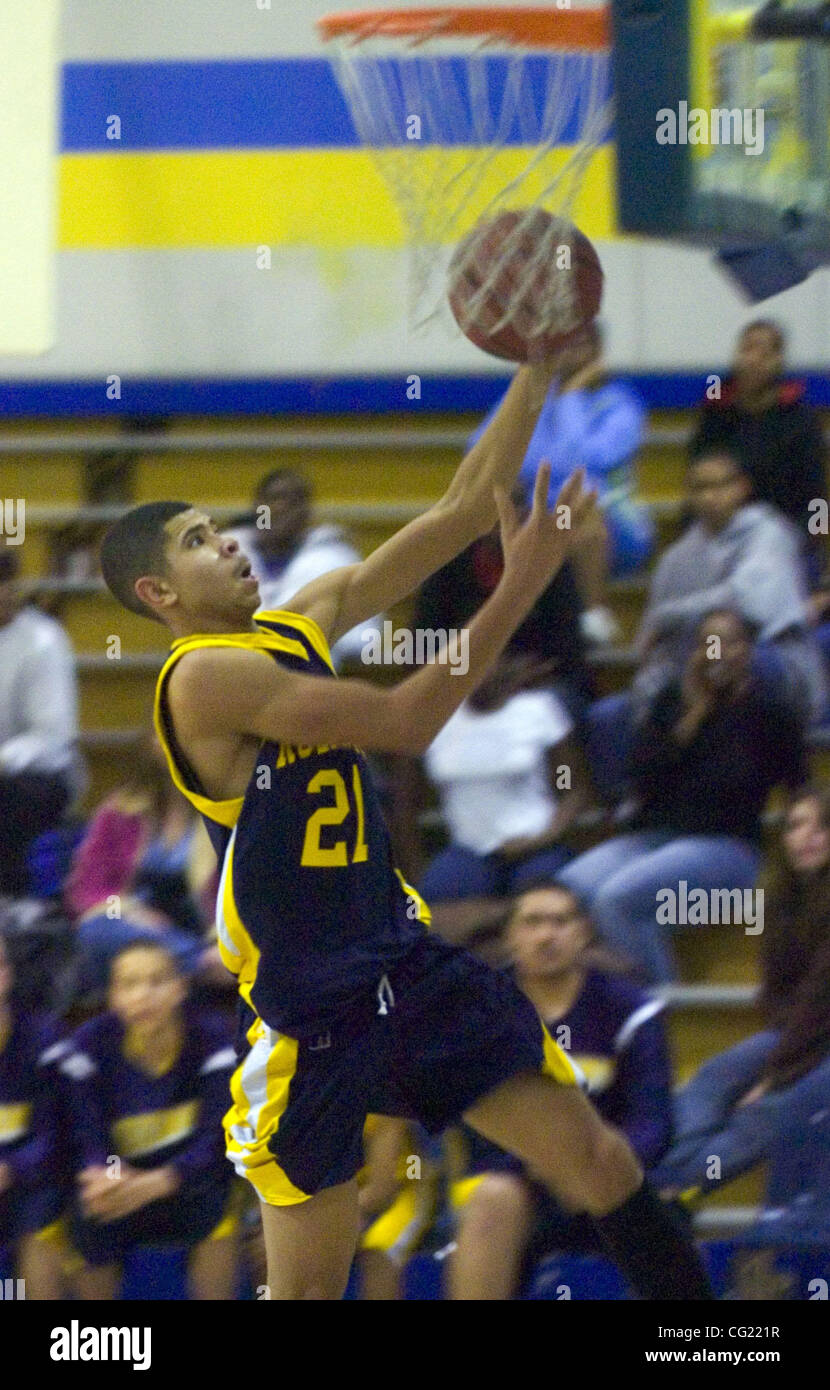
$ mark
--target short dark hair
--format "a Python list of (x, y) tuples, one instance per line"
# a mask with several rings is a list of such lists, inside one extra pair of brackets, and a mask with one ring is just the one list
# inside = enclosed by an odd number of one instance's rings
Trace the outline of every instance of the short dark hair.
[(721, 459), (730, 462), (736, 471), (752, 480), (744, 461), (729, 445), (712, 443), (702, 446), (693, 452), (688, 462), (687, 472), (703, 462), (712, 459)]
[(287, 467), (277, 467), (262, 477), (258, 482), (256, 488), (256, 499), (262, 498), (273, 484), (286, 481), (294, 484), (307, 500), (311, 498), (311, 485), (303, 475)]
[(698, 634), (716, 617), (727, 616), (733, 619), (741, 628), (750, 644), (754, 644), (758, 638), (761, 630), (761, 626), (749, 618), (737, 608), (727, 604), (713, 607), (701, 616), (697, 629)]
[(138, 579), (149, 574), (165, 572), (165, 526), (171, 518), (192, 508), (192, 503), (177, 501), (164, 501), (144, 504), (129, 511), (109, 528), (103, 538), (100, 549), (100, 559), (102, 575), (110, 591), (123, 606), (134, 613), (161, 621), (136, 595), (134, 585)]
[(510, 903), (510, 917), (514, 914), (519, 900), (530, 893), (536, 892), (553, 891), (565, 894), (569, 897), (574, 905), (576, 913), (587, 921), (595, 933), (595, 928), (590, 910), (586, 901), (581, 895), (566, 884), (549, 875), (541, 874), (531, 878), (513, 893)]
[(113, 981), (116, 964), (126, 955), (139, 950), (149, 951), (159, 953), (165, 956), (175, 974), (182, 978), (187, 978), (187, 973), (183, 968), (181, 960), (170, 948), (162, 937), (157, 938), (149, 935), (137, 937), (119, 947), (109, 962), (109, 980)]
[(760, 318), (750, 322), (743, 327), (739, 336), (743, 338), (748, 332), (760, 329), (769, 332), (774, 339), (779, 352), (783, 354), (787, 345), (787, 341), (785, 331), (777, 321), (767, 318)]

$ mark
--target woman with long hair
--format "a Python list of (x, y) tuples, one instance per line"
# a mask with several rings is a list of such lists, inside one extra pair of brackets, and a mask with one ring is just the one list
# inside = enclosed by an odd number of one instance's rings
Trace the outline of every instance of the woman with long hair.
[[(766, 1158), (789, 1115), (809, 1109), (814, 1097), (816, 1112), (830, 1102), (830, 790), (806, 787), (791, 797), (781, 840), (781, 861), (768, 894), (762, 945), (762, 979), (760, 1002), (766, 1028), (706, 1062), (676, 1098), (676, 1142), (652, 1175), (655, 1184), (674, 1193), (696, 1188), (703, 1192), (740, 1174)], [(712, 1172), (711, 1156), (718, 1156), (717, 1175)]]

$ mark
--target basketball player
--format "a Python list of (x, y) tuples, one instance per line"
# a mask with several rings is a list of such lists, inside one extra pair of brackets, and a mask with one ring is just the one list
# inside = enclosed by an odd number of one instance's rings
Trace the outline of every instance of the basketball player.
[[(71, 1052), (62, 1062), (77, 1163), (77, 1193), (72, 1205), (72, 1242), (81, 1259), (75, 1282), (82, 1300), (112, 1300), (118, 1296), (125, 1256), (134, 1246), (173, 1243), (187, 1247), (191, 1297), (210, 1300), (231, 1298), (235, 1271), (235, 1216), (227, 1166), (217, 1140), (234, 1058), (224, 1020), (194, 1009), (187, 1000), (187, 983), (174, 956), (161, 939), (127, 943), (111, 963), (107, 1011), (84, 1024), (73, 1035)], [(115, 1170), (111, 1161), (116, 1154), (121, 1162)]]
[[(577, 1085), (577, 1073), (516, 986), (464, 952), (427, 934), (428, 909), (391, 864), (389, 840), (362, 747), (419, 755), (466, 696), (478, 685), (564, 560), (595, 500), (577, 474), (564, 485), (554, 513), (546, 508), (550, 469), (540, 468), (531, 514), (521, 527), (508, 497), (556, 365), (520, 368), (496, 418), (460, 466), (444, 497), (361, 562), (318, 578), (294, 597), (290, 610), (257, 614), (258, 586), (235, 540), (223, 537), (205, 513), (181, 501), (136, 507), (107, 532), (100, 553), (105, 581), (125, 607), (165, 623), (175, 640), (158, 680), (155, 719), (174, 782), (203, 815), (223, 866), (216, 913), (222, 955), (250, 1012), (246, 1056), (231, 1080), (232, 1106), (225, 1118), (228, 1157), (260, 1194), (271, 1298), (341, 1298), (360, 1229), (355, 1176), (362, 1164), (362, 1133), (367, 1112), (415, 1118), (436, 1132), (460, 1118), (526, 1161), (571, 1209), (588, 1211), (637, 1292), (648, 1298), (709, 1298), (697, 1255), (670, 1222), (623, 1137), (603, 1123)], [(496, 492), (505, 561), (502, 580), (469, 626), (469, 670), (455, 675), (452, 662), (426, 665), (391, 690), (360, 680), (334, 680), (329, 644), (371, 615), (389, 609), (494, 524)]]

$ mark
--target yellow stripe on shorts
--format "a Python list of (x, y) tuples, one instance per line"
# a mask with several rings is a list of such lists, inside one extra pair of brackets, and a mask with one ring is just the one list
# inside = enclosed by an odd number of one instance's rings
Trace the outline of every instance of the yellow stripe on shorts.
[(268, 1142), (278, 1130), (279, 1122), (287, 1107), (290, 1086), (297, 1069), (298, 1040), (281, 1035), (258, 1020), (247, 1033), (252, 1045), (249, 1054), (231, 1077), (232, 1106), (223, 1118), (227, 1145), (226, 1152), (237, 1173), (251, 1182), (261, 1199), (269, 1205), (291, 1205), (307, 1200), (310, 1195), (295, 1186), (278, 1165), (268, 1147)]

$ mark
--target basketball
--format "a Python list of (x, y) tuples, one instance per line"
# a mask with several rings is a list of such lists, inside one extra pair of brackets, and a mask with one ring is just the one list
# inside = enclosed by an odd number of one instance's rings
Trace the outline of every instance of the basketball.
[(454, 318), (468, 339), (490, 355), (520, 363), (550, 357), (567, 345), (598, 313), (603, 291), (603, 271), (594, 245), (574, 224), (538, 208), (505, 211), (476, 227), (460, 242), (450, 262), (448, 296)]

